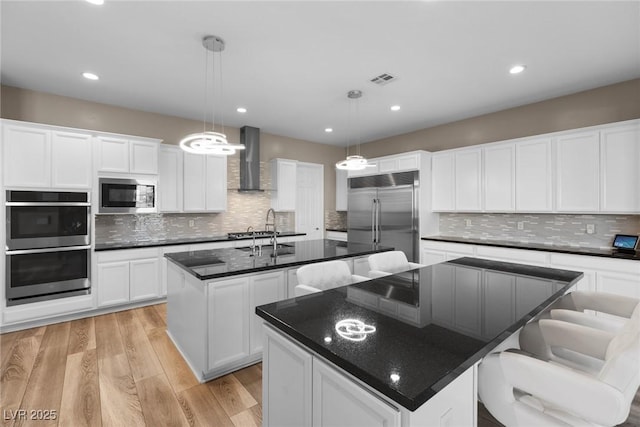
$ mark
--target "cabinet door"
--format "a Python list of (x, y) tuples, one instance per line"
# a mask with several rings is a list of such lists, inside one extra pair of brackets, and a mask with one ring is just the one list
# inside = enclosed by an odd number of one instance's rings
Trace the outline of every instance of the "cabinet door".
[(372, 427), (376, 426), (385, 427), (400, 426), (400, 414), (399, 410), (362, 388), (351, 380), (317, 358), (313, 359), (313, 399), (312, 406), (314, 427), (335, 426), (365, 426)]
[(161, 259), (160, 263), (161, 273), (161, 290), (160, 292), (162, 296), (167, 295), (169, 279), (168, 280), (169, 271), (168, 260), (164, 256), (165, 254), (182, 252), (186, 252), (190, 250), (189, 245), (182, 245), (180, 246), (172, 246), (164, 247), (161, 252)]
[(297, 170), (297, 162), (293, 160), (278, 159), (274, 159), (271, 164), (272, 170), (272, 185), (275, 190), (272, 194), (272, 198), (271, 207), (277, 211), (295, 211), (296, 207)]
[(227, 209), (227, 156), (218, 156), (208, 155), (206, 158), (206, 211), (221, 212)]
[(455, 207), (456, 211), (481, 211), (481, 151), (479, 148), (461, 151), (455, 153)]
[(434, 211), (451, 211), (455, 209), (455, 174), (454, 157), (452, 153), (436, 155), (432, 157), (432, 207)]
[(359, 176), (372, 175), (380, 173), (380, 165), (378, 160), (368, 159), (368, 165), (366, 168), (359, 170), (348, 170), (348, 177), (355, 177)]
[(483, 194), (484, 202), (484, 210), (488, 212), (513, 212), (515, 209), (515, 147), (511, 143), (502, 145), (485, 148), (483, 155), (483, 164), (484, 190)]
[(435, 251), (427, 249), (422, 249), (421, 254), (421, 258), (420, 263), (426, 265), (432, 265), (444, 262), (446, 261), (446, 257), (443, 252)]
[(621, 212), (636, 213), (640, 212), (640, 161), (640, 124), (621, 126), (601, 131), (601, 210), (605, 212)]
[(3, 155), (5, 172), (4, 183), (6, 187), (49, 187), (51, 183), (51, 171), (50, 167), (51, 151), (51, 136), (49, 130), (11, 125), (4, 125), (3, 139), (4, 151)]
[(249, 292), (250, 342), (250, 348), (251, 354), (262, 352), (263, 342), (263, 334), (262, 319), (255, 314), (255, 307), (285, 299), (286, 285), (283, 271), (277, 271), (279, 272), (261, 274), (251, 277)]
[(516, 211), (525, 212), (546, 212), (552, 210), (552, 175), (551, 144), (549, 139), (545, 138), (522, 142), (516, 144)]
[(248, 277), (211, 282), (208, 286), (208, 323), (209, 330), (208, 345), (208, 369), (212, 370), (246, 357), (250, 355), (249, 342), (249, 322)]
[(119, 262), (102, 263), (97, 265), (97, 276), (98, 306), (103, 306), (124, 303), (129, 301), (129, 261), (121, 261)]
[(596, 291), (601, 292), (606, 292), (636, 298), (640, 298), (640, 274), (632, 274), (602, 271), (596, 273)]
[(275, 426), (311, 426), (312, 422), (312, 355), (268, 327), (264, 326), (265, 344), (263, 352), (263, 423), (264, 427)]
[(138, 174), (158, 174), (158, 156), (159, 144), (154, 142), (131, 140), (129, 148), (130, 152), (130, 172)]
[(131, 301), (156, 298), (160, 296), (161, 288), (161, 281), (159, 276), (160, 268), (160, 262), (158, 258), (149, 259), (135, 260), (130, 261), (130, 289), (129, 296)]
[(159, 196), (158, 200), (160, 212), (180, 212), (183, 208), (183, 156), (181, 148), (161, 146), (159, 157), (159, 167), (158, 188)]
[(336, 211), (347, 211), (348, 205), (348, 171), (344, 170), (337, 169), (335, 170), (336, 176)]
[(562, 212), (595, 212), (599, 210), (599, 165), (600, 161), (599, 132), (595, 132), (572, 134), (560, 136), (555, 142), (556, 156), (556, 210)]
[(206, 174), (206, 156), (189, 153), (184, 153), (183, 157), (184, 161), (184, 211), (195, 211), (200, 212), (205, 211), (206, 207), (205, 199), (206, 193), (206, 184), (205, 180)]
[(101, 136), (97, 138), (98, 142), (98, 171), (113, 172), (121, 172), (125, 173), (129, 172), (129, 140), (117, 138)]
[(76, 188), (87, 189), (92, 187), (92, 140), (91, 135), (87, 134), (63, 132), (54, 131), (52, 134), (52, 187), (57, 188)]

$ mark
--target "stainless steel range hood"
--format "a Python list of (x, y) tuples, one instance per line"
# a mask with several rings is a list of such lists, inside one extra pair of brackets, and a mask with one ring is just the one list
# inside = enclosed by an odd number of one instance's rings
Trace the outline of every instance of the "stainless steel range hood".
[(240, 185), (239, 192), (260, 192), (265, 191), (260, 188), (260, 129), (249, 126), (243, 126), (240, 130), (240, 141), (246, 148), (240, 152)]

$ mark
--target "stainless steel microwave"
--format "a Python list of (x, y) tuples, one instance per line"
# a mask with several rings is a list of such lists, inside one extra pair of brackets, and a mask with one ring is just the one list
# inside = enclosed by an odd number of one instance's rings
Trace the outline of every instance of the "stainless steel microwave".
[(152, 181), (148, 181), (132, 179), (99, 178), (99, 213), (153, 213), (157, 212), (156, 197), (156, 183)]

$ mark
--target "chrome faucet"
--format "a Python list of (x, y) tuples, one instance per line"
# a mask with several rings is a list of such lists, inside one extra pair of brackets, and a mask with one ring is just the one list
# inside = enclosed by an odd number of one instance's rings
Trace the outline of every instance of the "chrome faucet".
[[(251, 231), (252, 233), (252, 243), (250, 246), (251, 252), (250, 256), (254, 256), (256, 251), (256, 233), (253, 227), (249, 226), (247, 229), (247, 233)], [(261, 245), (259, 245), (258, 253), (259, 257), (262, 254)]]
[[(265, 226), (265, 231), (269, 231), (269, 227), (272, 227), (272, 234), (270, 242), (273, 246), (273, 254), (276, 254), (277, 249), (277, 245), (276, 214), (274, 208), (270, 208), (267, 212)], [(270, 213), (273, 217), (271, 224), (269, 221)]]

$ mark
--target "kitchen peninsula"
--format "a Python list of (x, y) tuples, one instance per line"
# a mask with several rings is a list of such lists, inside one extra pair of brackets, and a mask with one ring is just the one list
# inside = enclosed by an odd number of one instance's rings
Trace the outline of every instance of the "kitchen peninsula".
[(469, 258), (456, 260), (259, 307), (255, 311), (264, 321), (265, 337), (263, 361), (263, 421), (265, 426), (298, 425), (329, 426), (333, 425), (402, 426), (448, 425), (465, 426), (477, 425), (476, 395), (477, 387), (477, 365), (485, 355), (498, 346), (513, 342), (519, 329), (574, 286), (582, 276), (580, 272)]
[[(376, 245), (358, 244), (321, 239), (278, 244), (274, 251), (273, 245), (230, 248), (165, 254), (168, 260), (167, 283), (167, 332), (199, 380), (205, 381), (259, 361), (262, 356), (262, 320), (254, 314), (255, 306), (293, 298), (293, 289), (296, 285), (296, 270), (301, 265), (330, 260), (343, 259), (357, 270), (359, 265), (366, 264), (367, 255), (393, 249)], [(281, 302), (285, 305), (295, 303), (295, 299)]]

